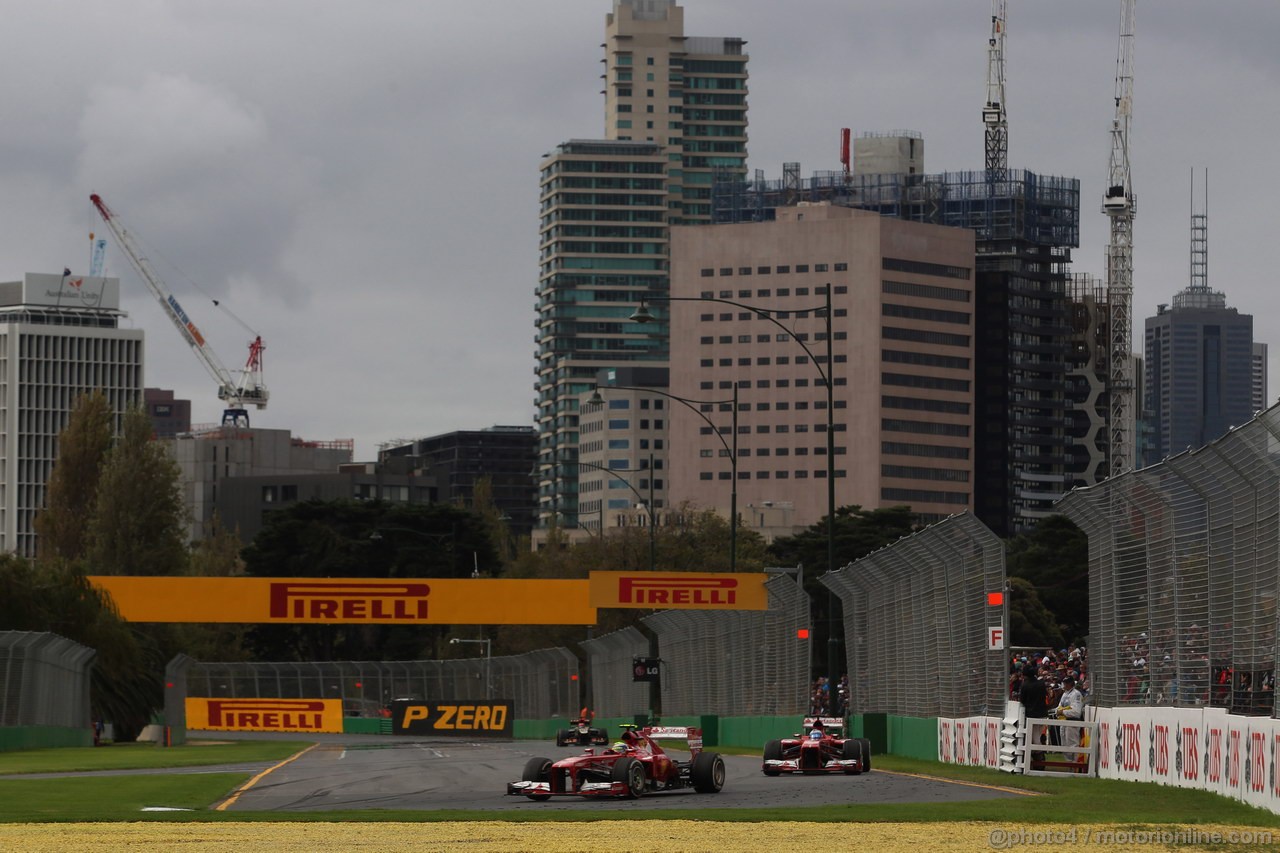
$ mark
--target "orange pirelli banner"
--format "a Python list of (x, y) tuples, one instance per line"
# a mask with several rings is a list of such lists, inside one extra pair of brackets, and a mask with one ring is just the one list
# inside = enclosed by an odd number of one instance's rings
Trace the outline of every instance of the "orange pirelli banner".
[(597, 608), (692, 609), (705, 610), (768, 610), (768, 596), (764, 585), (769, 575), (762, 573), (705, 573), (646, 571), (628, 572), (594, 571), (590, 573), (591, 605)]
[(133, 622), (183, 623), (454, 624), (595, 625), (597, 609), (590, 603), (589, 584), (581, 579), (426, 579), (416, 580), (361, 579), (90, 576), (89, 582), (110, 594), (123, 618)]
[(211, 698), (187, 697), (185, 703), (187, 728), (198, 730), (291, 732), (322, 732), (339, 733), (343, 732), (342, 701), (337, 699)]

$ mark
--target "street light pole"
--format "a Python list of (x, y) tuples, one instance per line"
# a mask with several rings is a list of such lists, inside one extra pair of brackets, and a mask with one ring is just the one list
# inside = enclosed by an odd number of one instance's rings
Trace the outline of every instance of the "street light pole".
[[(653, 469), (654, 457), (651, 451), (649, 455), (649, 477), (648, 502), (646, 507), (649, 526), (649, 570), (653, 572), (656, 568), (656, 541), (654, 499), (654, 484)], [(613, 469), (593, 463), (577, 460), (571, 464), (598, 470), (607, 474), (626, 473), (638, 473), (647, 470), (643, 468), (633, 469)], [(645, 496), (627, 480), (618, 480), (626, 485), (637, 498), (641, 505), (645, 505)]]
[[(650, 387), (618, 385), (597, 386), (592, 396), (588, 401), (591, 405), (603, 405), (604, 399), (600, 392), (601, 387), (623, 390), (632, 390), (661, 395), (684, 405), (700, 417), (708, 426), (720, 442), (725, 451), (729, 455), (731, 475), (730, 542), (731, 560), (730, 571), (735, 573), (737, 564), (737, 534), (739, 522), (737, 508), (737, 454), (738, 432), (738, 385), (735, 379), (733, 386), (733, 394), (731, 400), (699, 400), (682, 397)], [(731, 444), (726, 442), (717, 425), (693, 404), (707, 405), (732, 404), (732, 423)]]
[[(761, 318), (769, 321), (784, 332), (805, 351), (826, 386), (827, 420), (827, 571), (835, 571), (835, 469), (833, 361), (832, 313), (832, 285), (828, 282), (825, 289), (823, 306), (827, 347), (824, 368), (804, 341), (793, 331), (773, 316), (773, 310), (726, 299), (711, 297), (686, 297), (655, 294), (642, 297), (639, 306), (629, 319), (642, 323), (651, 322), (654, 318), (647, 308), (647, 301), (676, 302), (696, 302), (725, 304), (751, 312)], [(833, 713), (837, 702), (839, 677), (836, 654), (834, 599), (829, 591), (828, 620), (828, 688)]]

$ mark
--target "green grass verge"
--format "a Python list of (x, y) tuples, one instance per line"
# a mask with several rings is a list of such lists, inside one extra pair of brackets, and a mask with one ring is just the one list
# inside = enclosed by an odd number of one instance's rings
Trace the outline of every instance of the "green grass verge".
[(311, 744), (304, 741), (240, 741), (224, 744), (188, 744), (165, 748), (152, 744), (126, 744), (104, 747), (40, 749), (0, 753), (0, 775), (12, 774), (190, 767), (283, 760)]
[[(1206, 792), (1112, 780), (1013, 776), (989, 770), (883, 755), (874, 757), (876, 771), (895, 771), (1024, 790), (1040, 796), (921, 804), (872, 804), (754, 809), (709, 808), (675, 814), (661, 810), (632, 813), (592, 809), (589, 804), (572, 811), (419, 811), (355, 810), (320, 812), (216, 812), (209, 810), (249, 778), (248, 774), (194, 774), (15, 780), (0, 780), (0, 822), (181, 820), (185, 821), (340, 821), (345, 822), (495, 820), (519, 822), (679, 819), (734, 821), (886, 822), (1017, 821), (1024, 824), (1113, 823), (1128, 825), (1191, 825), (1218, 824), (1280, 828), (1280, 815)], [(141, 812), (145, 806), (197, 809), (191, 812)], [(284, 746), (280, 742), (246, 742), (242, 746)], [(875, 770), (864, 781), (875, 785)], [(196, 751), (222, 747), (190, 747)]]

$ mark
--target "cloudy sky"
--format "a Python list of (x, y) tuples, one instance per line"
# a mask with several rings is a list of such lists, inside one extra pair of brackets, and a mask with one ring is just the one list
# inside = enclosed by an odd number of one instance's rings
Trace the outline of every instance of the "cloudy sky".
[[(98, 192), (143, 243), (170, 287), (228, 366), (242, 365), (251, 328), (264, 337), (271, 405), (252, 422), (316, 440), (354, 438), (357, 459), (372, 459), (382, 441), (533, 421), (538, 162), (562, 140), (603, 136), (600, 48), (611, 0), (372, 0), (363, 4), (326, 0), (114, 0), (110, 3), (1, 0), (7, 39), (0, 61), (0, 281), (31, 272), (88, 271), (91, 232), (106, 233), (87, 197)], [(1271, 243), (1280, 222), (1280, 4), (1273, 0), (1138, 0), (1132, 157), (1136, 197), (1134, 332), (1139, 347), (1143, 320), (1189, 283), (1190, 174), (1209, 168), (1209, 283), (1255, 320), (1255, 337), (1272, 345), (1271, 374), (1280, 377), (1280, 298)], [(778, 179), (785, 161), (800, 162), (802, 175), (838, 168), (839, 130), (921, 132), (929, 172), (981, 169), (990, 0), (685, 0), (686, 35), (743, 37), (750, 55), (750, 166)], [(1108, 224), (1099, 209), (1110, 151), (1120, 0), (1009, 0), (1007, 58), (1010, 166), (1081, 180), (1083, 227), (1073, 269), (1103, 276)], [(146, 382), (193, 400), (193, 420), (213, 423), (222, 411), (212, 383), (113, 244), (107, 250), (107, 274), (120, 276), (125, 322), (147, 333)]]

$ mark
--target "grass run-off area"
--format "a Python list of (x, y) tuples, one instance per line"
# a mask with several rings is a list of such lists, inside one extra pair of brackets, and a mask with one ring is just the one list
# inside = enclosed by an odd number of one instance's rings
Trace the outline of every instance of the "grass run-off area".
[[(1033, 796), (945, 803), (897, 804), (856, 804), (768, 809), (698, 809), (695, 819), (718, 821), (919, 822), (980, 821), (1060, 824), (1065, 821), (1158, 825), (1225, 825), (1280, 828), (1280, 816), (1221, 796), (1187, 789), (1100, 779), (1027, 777), (887, 755), (876, 755), (873, 772), (910, 773), (1024, 790)], [(0, 779), (0, 822), (173, 821), (455, 821), (459, 820), (578, 821), (671, 818), (661, 811), (630, 814), (584, 808), (570, 811), (542, 812), (345, 810), (326, 812), (217, 812), (210, 809), (254, 774), (220, 772), (33, 779)], [(283, 760), (307, 744), (263, 741), (203, 746), (160, 747), (140, 746), (26, 751), (0, 754), (0, 773), (183, 767)], [(193, 811), (141, 812), (144, 807), (179, 808)]]

